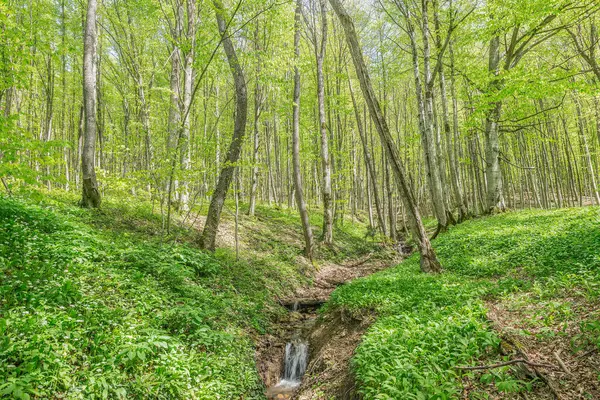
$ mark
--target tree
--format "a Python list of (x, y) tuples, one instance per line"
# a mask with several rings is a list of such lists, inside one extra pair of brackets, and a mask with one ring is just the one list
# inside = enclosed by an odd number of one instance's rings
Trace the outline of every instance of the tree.
[[(189, 170), (190, 166), (190, 114), (189, 110), (192, 105), (192, 101), (194, 81), (194, 68), (196, 39), (198, 20), (195, 0), (186, 0), (187, 21), (186, 30), (186, 49), (184, 59), (184, 78), (183, 91), (184, 97), (181, 105), (182, 111), (181, 113), (184, 117), (180, 138), (180, 160), (181, 170), (185, 173)], [(180, 205), (183, 210), (187, 211), (189, 207), (189, 187), (187, 181), (184, 176), (184, 180), (180, 184)]]
[(96, 26), (97, 12), (97, 0), (88, 0), (85, 29), (84, 44), (83, 78), (85, 121), (82, 156), (81, 160), (82, 164), (82, 185), (83, 189), (81, 203), (82, 207), (89, 207), (96, 208), (100, 207), (101, 199), (95, 172), (95, 148), (97, 132), (96, 121), (96, 98), (97, 76), (96, 72), (97, 64), (97, 30)]
[(331, 167), (329, 147), (328, 129), (326, 120), (325, 103), (325, 84), (324, 69), (323, 69), (326, 53), (328, 33), (328, 27), (326, 5), (326, 0), (318, 0), (319, 5), (320, 25), (320, 41), (317, 33), (316, 18), (313, 12), (313, 22), (306, 18), (306, 24), (309, 29), (314, 51), (316, 62), (317, 86), (317, 96), (321, 150), (320, 154), (321, 158), (322, 180), (323, 226), (322, 234), (323, 242), (329, 245), (333, 243), (333, 202), (331, 176)]
[[(424, 79), (422, 80), (419, 59), (419, 48), (410, 10), (403, 0), (398, 0), (396, 3), (404, 17), (407, 25), (406, 30), (410, 39), (412, 58), (419, 118), (419, 127), (424, 155), (428, 181), (435, 213), (438, 221), (438, 227), (436, 234), (447, 229), (452, 217), (446, 207), (441, 175), (443, 172), (438, 161), (440, 156), (435, 137), (434, 104), (434, 85), (439, 68), (432, 72), (431, 65), (431, 53), (429, 41), (428, 0), (422, 0), (422, 27), (423, 49)], [(438, 57), (442, 57), (442, 53)]]
[(247, 90), (244, 73), (240, 64), (229, 32), (225, 9), (219, 0), (213, 0), (218, 27), (222, 38), (222, 42), (233, 77), (235, 88), (235, 96), (236, 106), (233, 136), (227, 153), (225, 166), (221, 171), (216, 187), (211, 200), (203, 232), (199, 238), (199, 245), (203, 248), (211, 251), (215, 249), (215, 242), (222, 210), (226, 196), (232, 181), (236, 165), (239, 159), (246, 127), (247, 117)]
[[(501, 16), (503, 12), (508, 14), (508, 18), (515, 18), (507, 30), (505, 26), (497, 28), (489, 42), (489, 54), (488, 73), (491, 78), (486, 92), (492, 98), (497, 97), (504, 87), (506, 83), (503, 75), (517, 66), (526, 54), (559, 32), (560, 28), (548, 28), (557, 18), (559, 14), (570, 8), (573, 4), (559, 0), (554, 0), (540, 10), (550, 9), (552, 10), (544, 15), (545, 11), (525, 17), (527, 13), (517, 9), (502, 9), (502, 3), (499, 9)], [(486, 114), (485, 129), (485, 156), (487, 189), (486, 206), (487, 213), (507, 210), (504, 197), (502, 172), (500, 162), (500, 146), (499, 135), (503, 105), (503, 100), (491, 100)], [(503, 30), (511, 32), (506, 47), (506, 51), (501, 52), (501, 34)], [(512, 7), (514, 3), (508, 3), (506, 7)], [(535, 22), (537, 17), (541, 22)], [(523, 20), (528, 17), (531, 21)], [(492, 19), (495, 14), (491, 14)]]
[(412, 190), (406, 176), (401, 160), (378, 101), (374, 92), (369, 74), (365, 64), (353, 21), (339, 0), (329, 0), (340, 21), (344, 30), (359, 82), (372, 119), (376, 127), (388, 158), (405, 207), (407, 211), (413, 237), (419, 248), (421, 259), (421, 270), (428, 273), (441, 271), (441, 267), (429, 240), (422, 222), (420, 212), (413, 196)]
[(300, 56), (300, 30), (302, 7), (302, 0), (297, 0), (295, 14), (294, 52), (295, 56), (294, 75), (293, 108), (292, 139), (293, 179), (296, 201), (302, 223), (305, 245), (304, 253), (307, 258), (312, 259), (313, 253), (313, 235), (308, 213), (304, 197), (301, 173), (300, 146), (300, 110), (301, 78), (298, 64)]
[(253, 161), (252, 179), (251, 186), (248, 213), (248, 215), (253, 216), (255, 215), (256, 200), (258, 188), (259, 168), (258, 163), (260, 146), (259, 121), (262, 112), (263, 98), (263, 93), (260, 81), (261, 66), (260, 53), (259, 25), (257, 21), (256, 25), (254, 39), (255, 49), (257, 56), (256, 77), (254, 103), (254, 115), (253, 128), (254, 132)]

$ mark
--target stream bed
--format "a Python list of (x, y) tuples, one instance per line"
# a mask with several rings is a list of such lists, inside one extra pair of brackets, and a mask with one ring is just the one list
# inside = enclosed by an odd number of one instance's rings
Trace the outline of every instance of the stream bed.
[(313, 285), (297, 289), (292, 296), (277, 300), (290, 311), (279, 320), (268, 334), (262, 336), (257, 345), (256, 356), (257, 368), (267, 389), (266, 394), (268, 400), (281, 400), (319, 398), (338, 398), (342, 400), (354, 400), (358, 398), (355, 389), (355, 381), (349, 367), (353, 353), (365, 331), (372, 322), (372, 316), (364, 316), (357, 319), (345, 314), (343, 310), (335, 310), (324, 313), (318, 317), (317, 310), (329, 299), (331, 294), (337, 287), (355, 279), (375, 273), (399, 262), (402, 258), (392, 254), (385, 258), (372, 259), (373, 252), (359, 260), (344, 264), (326, 264), (319, 269), (314, 277)]
[(281, 400), (290, 399), (295, 392), (300, 386), (309, 363), (310, 349), (309, 339), (311, 331), (315, 324), (317, 317), (316, 311), (318, 306), (302, 307), (295, 304), (291, 309), (290, 314), (296, 322), (290, 324), (284, 351), (281, 355), (282, 361), (280, 377), (276, 384), (267, 389), (267, 398), (270, 400)]

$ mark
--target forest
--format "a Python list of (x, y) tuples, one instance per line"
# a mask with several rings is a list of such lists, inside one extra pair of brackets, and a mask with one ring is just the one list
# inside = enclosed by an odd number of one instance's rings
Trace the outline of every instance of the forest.
[(31, 399), (416, 399), (599, 399), (600, 387), (600, 1), (589, 0), (0, 0), (0, 398)]

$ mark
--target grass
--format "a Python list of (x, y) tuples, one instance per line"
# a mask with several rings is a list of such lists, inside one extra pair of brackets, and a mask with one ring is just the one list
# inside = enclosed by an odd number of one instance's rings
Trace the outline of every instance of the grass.
[[(75, 196), (59, 192), (45, 193), (34, 192), (15, 198), (0, 198), (0, 397), (25, 398), (109, 398), (262, 399), (264, 391), (254, 361), (254, 338), (270, 329), (270, 325), (283, 311), (275, 299), (308, 282), (306, 267), (296, 263), (301, 250), (293, 237), (301, 232), (297, 216), (289, 211), (259, 206), (256, 218), (242, 217), (241, 237), (248, 237), (239, 261), (230, 247), (211, 254), (201, 252), (193, 246), (195, 231), (175, 225), (169, 238), (163, 235), (160, 216), (154, 213), (151, 204), (124, 199), (105, 199), (101, 212), (77, 208)], [(362, 239), (364, 227), (348, 224), (336, 232), (342, 245), (336, 252), (322, 251), (317, 262), (356, 256), (375, 248)], [(288, 231), (287, 238), (277, 234)]]
[[(490, 392), (507, 394), (531, 389), (531, 382), (519, 380), (509, 366), (486, 374), (461, 372), (454, 367), (482, 363), (500, 359), (498, 335), (491, 328), (487, 317), (488, 305), (495, 302), (510, 302), (528, 305), (545, 304), (537, 309), (545, 318), (530, 318), (529, 323), (540, 325), (564, 317), (570, 310), (569, 303), (574, 297), (597, 303), (600, 292), (600, 217), (596, 208), (546, 211), (523, 211), (469, 221), (454, 228), (434, 241), (434, 246), (446, 271), (440, 276), (420, 274), (417, 254), (395, 268), (355, 281), (336, 290), (328, 306), (358, 316), (375, 313), (379, 318), (366, 334), (353, 359), (353, 367), (361, 394), (367, 399), (444, 399), (457, 398), (464, 394), (466, 382), (475, 382), (477, 387), (468, 393), (469, 398), (487, 398)], [(583, 321), (577, 320), (579, 336), (572, 338), (573, 353), (590, 344), (600, 347), (600, 326), (597, 322), (598, 313), (590, 313)], [(570, 331), (563, 326), (557, 335)]]

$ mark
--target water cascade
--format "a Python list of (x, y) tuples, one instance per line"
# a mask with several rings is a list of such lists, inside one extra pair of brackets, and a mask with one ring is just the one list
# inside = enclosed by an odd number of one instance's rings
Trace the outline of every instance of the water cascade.
[(285, 358), (284, 363), (285, 367), (282, 381), (288, 382), (291, 384), (295, 384), (299, 385), (300, 381), (306, 370), (308, 355), (308, 344), (300, 339), (295, 339), (295, 340), (286, 344)]
[(308, 345), (307, 341), (299, 337), (295, 337), (292, 341), (288, 342), (285, 349), (284, 368), (283, 376), (277, 385), (271, 388), (268, 393), (268, 397), (272, 399), (285, 399), (289, 398), (296, 388), (300, 386), (302, 378), (306, 370), (308, 362)]

